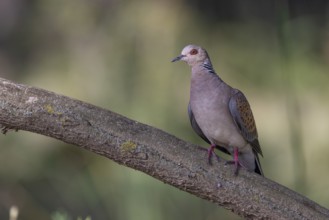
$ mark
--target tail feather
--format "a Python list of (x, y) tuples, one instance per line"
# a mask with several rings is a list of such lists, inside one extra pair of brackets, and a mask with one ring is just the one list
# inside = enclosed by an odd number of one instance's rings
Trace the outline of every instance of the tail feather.
[(255, 169), (254, 171), (260, 175), (264, 176), (264, 174), (262, 170), (261, 166), (257, 152), (254, 152), (255, 158)]
[(255, 172), (260, 175), (264, 176), (260, 163), (259, 159), (258, 154), (256, 151), (252, 150), (252, 151), (241, 153), (239, 155), (239, 161), (241, 164), (243, 166), (249, 170)]

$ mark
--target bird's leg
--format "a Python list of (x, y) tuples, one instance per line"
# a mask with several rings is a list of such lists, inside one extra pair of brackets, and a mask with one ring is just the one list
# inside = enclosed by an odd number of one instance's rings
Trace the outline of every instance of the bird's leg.
[(235, 172), (234, 172), (236, 176), (238, 173), (238, 169), (240, 165), (238, 157), (238, 149), (236, 146), (234, 149), (234, 160), (235, 168)]
[(208, 150), (208, 163), (211, 165), (212, 164), (211, 161), (212, 156), (215, 155), (218, 160), (219, 158), (214, 151), (214, 150), (216, 147), (216, 145), (215, 144), (211, 144), (211, 145)]
[(238, 174), (238, 170), (241, 165), (241, 167), (244, 166), (240, 163), (238, 158), (239, 152), (237, 147), (234, 147), (234, 151), (233, 160), (231, 161), (227, 161), (226, 164), (235, 164), (235, 170), (234, 174), (236, 175)]

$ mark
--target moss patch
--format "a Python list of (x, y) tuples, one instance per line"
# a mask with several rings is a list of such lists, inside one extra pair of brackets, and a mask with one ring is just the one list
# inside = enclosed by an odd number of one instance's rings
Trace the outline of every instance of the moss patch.
[(55, 112), (55, 111), (51, 105), (49, 104), (48, 104), (44, 106), (45, 110), (50, 114), (55, 114), (60, 115), (63, 114), (59, 112)]
[(137, 144), (131, 141), (127, 141), (121, 144), (121, 150), (125, 152), (128, 152), (126, 151), (130, 152), (135, 150), (137, 146)]

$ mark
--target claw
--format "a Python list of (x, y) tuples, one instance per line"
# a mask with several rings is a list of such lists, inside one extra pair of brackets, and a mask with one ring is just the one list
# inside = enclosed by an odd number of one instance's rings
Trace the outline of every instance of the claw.
[(238, 156), (239, 152), (237, 147), (235, 147), (234, 150), (233, 160), (229, 161), (226, 161), (225, 165), (226, 164), (235, 164), (235, 169), (234, 174), (237, 175), (238, 175), (239, 166), (240, 167), (244, 167), (239, 161)]

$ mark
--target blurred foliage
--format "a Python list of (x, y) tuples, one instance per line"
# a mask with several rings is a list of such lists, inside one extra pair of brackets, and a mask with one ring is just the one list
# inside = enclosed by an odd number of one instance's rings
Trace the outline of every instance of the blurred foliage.
[[(186, 112), (189, 93), (189, 68), (183, 64), (171, 64), (170, 60), (177, 55), (186, 44), (195, 43), (207, 48), (217, 72), (230, 84), (241, 89), (246, 94), (253, 109), (264, 154), (261, 162), (266, 176), (299, 192), (325, 206), (329, 207), (328, 190), (329, 176), (325, 174), (329, 166), (328, 154), (329, 108), (328, 93), (329, 72), (328, 1), (236, 1), (216, 2), (205, 1), (97, 0), (93, 1), (1, 0), (0, 5), (0, 77), (43, 88), (109, 109), (141, 122), (155, 126), (186, 140), (206, 146), (193, 132), (189, 124)], [(94, 154), (49, 138), (19, 130), (0, 137), (0, 219), (8, 219), (9, 209), (14, 205), (18, 207), (20, 219), (172, 219), (239, 219), (237, 216), (210, 203), (166, 185), (144, 174), (127, 168)]]

